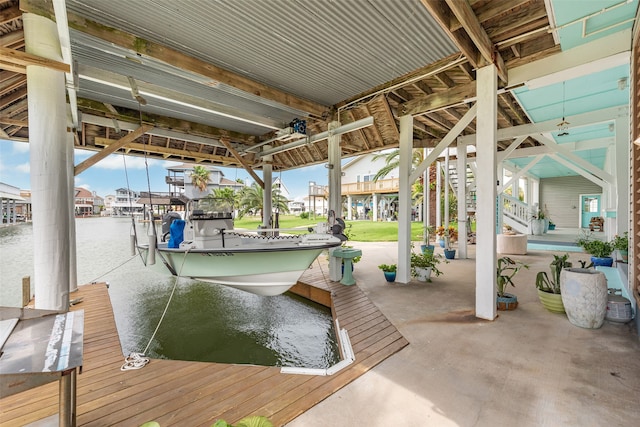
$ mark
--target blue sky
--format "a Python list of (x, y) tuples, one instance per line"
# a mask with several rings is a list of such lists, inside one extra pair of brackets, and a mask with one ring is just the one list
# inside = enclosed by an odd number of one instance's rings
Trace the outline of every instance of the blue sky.
[[(127, 188), (127, 174), (130, 188), (136, 191), (148, 191), (145, 158), (128, 156), (123, 161), (123, 156), (118, 154), (109, 156), (87, 170), (75, 177), (75, 185), (96, 192), (98, 196), (104, 197), (110, 194), (115, 194), (116, 188)], [(29, 143), (0, 140), (0, 182), (24, 189), (30, 189)], [(328, 170), (323, 164), (282, 172), (282, 180), (290, 193), (290, 199), (301, 200), (308, 192), (309, 181), (313, 181), (320, 185), (327, 185)], [(169, 188), (165, 181), (166, 167), (181, 163), (151, 159), (147, 159), (151, 191), (166, 192)], [(245, 181), (253, 182), (248, 173), (244, 169), (226, 168), (221, 168), (226, 178), (233, 180), (239, 178)], [(75, 150), (75, 165), (96, 153), (91, 151)], [(262, 177), (261, 171), (256, 171), (257, 175)], [(275, 172), (274, 177), (279, 176), (280, 172)]]

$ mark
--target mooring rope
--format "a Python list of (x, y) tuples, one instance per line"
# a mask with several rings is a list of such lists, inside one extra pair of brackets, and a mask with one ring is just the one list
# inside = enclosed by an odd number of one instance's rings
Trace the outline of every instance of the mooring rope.
[(125, 362), (121, 367), (121, 371), (140, 369), (147, 365), (151, 359), (145, 356), (159, 329), (164, 319), (175, 292), (181, 273), (183, 267), (189, 250), (185, 250), (183, 260), (179, 271), (175, 278), (173, 288), (158, 323), (143, 352), (141, 353), (133, 352), (129, 354), (129, 356), (125, 357)]
[(89, 283), (93, 283), (97, 282), (100, 278), (110, 273), (123, 266), (132, 260), (137, 257), (137, 252), (136, 254), (132, 256), (128, 259), (120, 264), (100, 275), (93, 279), (94, 280), (89, 281)]

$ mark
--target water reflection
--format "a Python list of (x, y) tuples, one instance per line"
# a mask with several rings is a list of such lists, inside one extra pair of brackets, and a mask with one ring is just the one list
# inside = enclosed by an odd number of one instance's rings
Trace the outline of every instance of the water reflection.
[[(262, 297), (231, 288), (180, 278), (174, 297), (163, 322), (147, 353), (153, 357), (175, 359), (278, 366), (297, 366), (313, 368), (326, 368), (338, 362), (339, 356), (330, 309), (291, 294), (272, 297)], [(110, 282), (109, 292), (124, 353), (139, 352), (145, 349), (161, 316), (174, 284), (174, 278), (145, 269), (139, 258), (131, 259), (129, 245), (130, 220), (113, 218), (85, 218), (76, 221), (78, 251), (78, 279), (80, 283), (87, 283), (97, 279)], [(17, 306), (20, 302), (21, 277), (32, 274), (32, 229), (29, 224), (0, 228), (0, 298), (2, 305)], [(104, 275), (108, 271), (122, 264), (122, 266)]]
[[(163, 357), (174, 359), (277, 366), (301, 366), (313, 368), (325, 368), (337, 362), (338, 351), (333, 334), (333, 324), (328, 309), (288, 295), (273, 297), (263, 297), (226, 287), (200, 282), (179, 283), (169, 309), (147, 353), (153, 357)], [(158, 322), (170, 294), (170, 288), (148, 287), (139, 295), (144, 304), (135, 306), (130, 325), (136, 331), (126, 334), (133, 340), (127, 345), (144, 350)]]

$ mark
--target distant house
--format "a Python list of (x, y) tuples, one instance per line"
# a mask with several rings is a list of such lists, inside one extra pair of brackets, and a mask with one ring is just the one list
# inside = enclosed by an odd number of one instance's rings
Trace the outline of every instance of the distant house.
[(82, 217), (95, 215), (99, 214), (104, 204), (104, 199), (95, 193), (81, 187), (77, 187), (73, 189), (75, 193), (74, 198), (74, 215)]
[(104, 199), (104, 209), (101, 213), (102, 215), (111, 216), (113, 213), (113, 204), (115, 203), (116, 197), (115, 195), (106, 195)]
[(357, 219), (390, 220), (396, 218), (398, 193), (399, 189), (399, 172), (398, 167), (389, 172), (385, 178), (374, 181), (373, 179), (379, 170), (387, 165), (384, 157), (376, 159), (376, 152), (356, 157), (342, 167), (343, 175), (341, 189), (342, 196), (346, 201), (347, 210), (346, 215), (347, 219)]
[(3, 183), (0, 183), (0, 207), (1, 223), (14, 224), (19, 221), (24, 221), (26, 218), (23, 212), (21, 212), (24, 206), (25, 198), (22, 197), (20, 188)]
[(190, 176), (194, 169), (195, 165), (189, 164), (181, 164), (183, 165), (168, 167), (167, 169), (168, 173), (166, 177), (166, 183), (169, 184), (169, 193), (174, 197), (186, 196), (188, 198), (192, 199), (204, 197), (212, 193), (213, 190), (220, 188), (231, 188), (235, 193), (243, 188), (244, 184), (225, 178), (223, 172), (219, 169), (215, 167), (206, 165), (201, 165), (209, 171), (209, 182), (205, 191), (200, 191), (192, 184)]
[(112, 211), (111, 216), (127, 216), (133, 213), (137, 213), (141, 214), (143, 211), (143, 205), (137, 202), (140, 197), (140, 193), (135, 191), (124, 188), (120, 188), (116, 190), (115, 200), (111, 204)]

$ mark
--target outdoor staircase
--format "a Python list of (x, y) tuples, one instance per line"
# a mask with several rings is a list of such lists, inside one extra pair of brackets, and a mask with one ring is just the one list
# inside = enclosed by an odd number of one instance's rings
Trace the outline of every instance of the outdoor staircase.
[[(464, 176), (464, 180), (466, 187), (466, 209), (467, 215), (473, 215), (476, 211), (475, 188), (475, 178), (474, 169), (475, 163), (473, 164), (467, 164)], [(443, 171), (449, 175), (449, 184), (452, 191), (457, 195), (458, 187), (461, 180), (460, 174), (458, 170), (456, 162), (450, 162), (448, 171), (444, 170), (444, 163), (443, 166)]]
[[(499, 195), (499, 202), (498, 206), (502, 206), (502, 224), (510, 226), (514, 231), (524, 234), (529, 234), (529, 227), (530, 209), (529, 205), (515, 198), (503, 193)], [(475, 161), (467, 164), (466, 170), (464, 176), (464, 180), (466, 187), (466, 205), (467, 215), (473, 215), (476, 210), (476, 184), (475, 177), (476, 173), (475, 166)], [(457, 195), (458, 186), (461, 181), (460, 175), (457, 167), (456, 162), (450, 162), (448, 171), (442, 166), (443, 173), (448, 173), (449, 177), (449, 184), (452, 191)]]
[(529, 234), (529, 223), (530, 209), (529, 205), (515, 198), (503, 193), (499, 197), (499, 206), (502, 206), (502, 213), (503, 211), (502, 221), (504, 225), (508, 225), (518, 232), (524, 234)]

